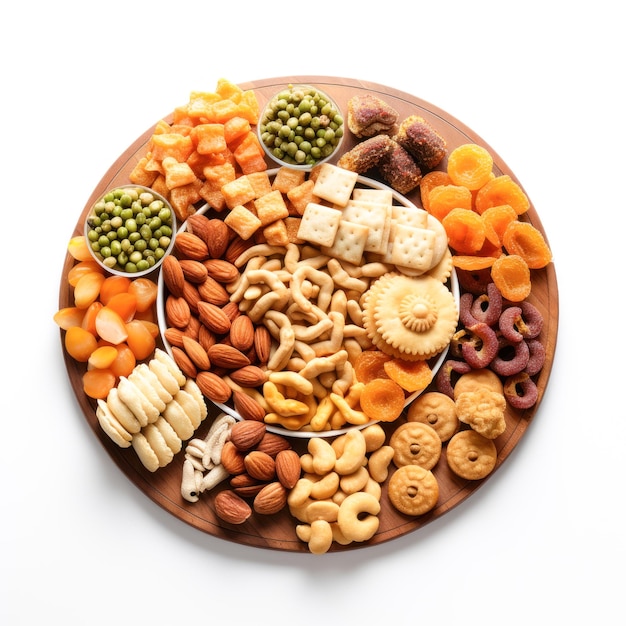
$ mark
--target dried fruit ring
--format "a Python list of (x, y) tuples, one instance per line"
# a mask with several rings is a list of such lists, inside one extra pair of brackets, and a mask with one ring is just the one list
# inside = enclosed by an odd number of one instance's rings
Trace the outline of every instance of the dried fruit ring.
[(454, 384), (460, 376), (471, 371), (471, 366), (464, 361), (452, 359), (447, 359), (443, 364), (437, 373), (435, 380), (437, 390), (453, 399), (454, 396)]
[(508, 402), (513, 408), (520, 409), (527, 409), (533, 406), (536, 402), (538, 398), (538, 389), (534, 382), (526, 372), (521, 372), (507, 378), (504, 383), (504, 394)]
[(542, 342), (537, 339), (526, 340), (529, 350), (529, 358), (528, 363), (524, 371), (530, 376), (534, 376), (540, 372), (545, 362), (546, 355), (545, 348)]
[(493, 371), (502, 376), (512, 376), (521, 372), (527, 367), (530, 355), (528, 344), (524, 341), (514, 342), (501, 337), (498, 343), (498, 348), (496, 356), (493, 359), (490, 366)]
[(474, 319), (480, 322), (493, 326), (498, 320), (502, 311), (502, 296), (495, 284), (492, 282), (487, 285), (487, 293), (477, 296), (474, 300), (471, 306), (470, 312)]
[(502, 312), (498, 322), (499, 328), (503, 336), (512, 341), (520, 341), (523, 339), (529, 339), (537, 337), (541, 332), (543, 325), (543, 318), (537, 307), (526, 301), (507, 308)]
[(487, 292), (487, 285), (491, 282), (491, 265), (482, 269), (474, 270), (463, 270), (457, 267), (457, 277), (460, 285), (465, 292), (469, 292), (475, 295), (479, 295)]
[(471, 333), (472, 339), (462, 343), (461, 349), (463, 357), (470, 366), (475, 369), (479, 369), (487, 367), (492, 363), (498, 352), (499, 344), (497, 336), (495, 332), (489, 325), (480, 322), (468, 328), (469, 333)]

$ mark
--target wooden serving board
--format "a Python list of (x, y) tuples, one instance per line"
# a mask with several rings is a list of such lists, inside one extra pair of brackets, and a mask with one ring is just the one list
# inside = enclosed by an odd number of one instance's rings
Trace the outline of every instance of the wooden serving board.
[[(188, 503), (180, 496), (183, 451), (167, 466), (152, 474), (144, 468), (132, 448), (122, 449), (115, 445), (101, 429), (95, 415), (95, 403), (83, 393), (81, 379), (85, 366), (76, 362), (64, 351), (68, 376), (85, 419), (114, 462), (141, 491), (164, 509), (184, 522), (208, 534), (244, 545), (296, 552), (308, 552), (307, 546), (297, 538), (295, 532), (296, 520), (285, 510), (273, 516), (254, 515), (245, 524), (234, 526), (220, 521), (215, 515), (212, 504), (214, 493), (205, 493), (197, 503)], [(421, 115), (446, 139), (449, 151), (460, 144), (470, 142), (482, 145), (493, 154), (495, 175), (507, 174), (523, 186), (496, 152), (469, 128), (440, 109), (414, 96), (383, 85), (343, 78), (311, 76), (289, 76), (260, 80), (240, 85), (245, 89), (254, 89), (261, 108), (275, 92), (289, 83), (309, 83), (321, 88), (334, 98), (346, 116), (347, 102), (353, 95), (370, 92), (379, 96), (398, 111), (400, 119), (413, 114)], [(556, 346), (558, 322), (558, 291), (554, 265), (550, 264), (546, 269), (532, 271), (533, 289), (529, 299), (540, 311), (545, 319), (541, 338), (546, 350), (546, 363), (537, 378), (539, 396), (536, 405), (529, 410), (519, 411), (509, 408), (506, 415), (507, 429), (496, 441), (498, 457), (495, 473), (522, 438), (538, 409), (549, 380)], [(432, 511), (420, 517), (409, 517), (395, 511), (388, 502), (384, 484), (379, 531), (369, 542), (340, 546), (334, 543), (331, 551), (351, 550), (378, 544), (418, 530), (446, 513), (472, 495), (486, 481), (469, 481), (458, 478), (449, 470), (443, 456), (434, 470), (440, 489), (439, 502)], [(111, 187), (129, 183), (128, 175), (144, 152), (154, 129), (150, 127), (111, 166), (86, 202), (72, 236), (81, 234), (86, 213), (95, 200)], [(75, 261), (67, 254), (60, 283), (59, 307), (69, 306), (73, 303), (67, 275)], [(525, 217), (547, 237), (531, 198), (531, 207)], [(209, 403), (209, 416), (195, 435), (204, 437), (212, 418), (220, 412)], [(341, 152), (353, 147), (355, 140), (347, 131)], [(294, 449), (304, 452), (306, 440), (292, 439)], [(420, 207), (419, 189), (407, 197)], [(387, 424), (386, 428), (391, 432), (395, 424)], [(63, 331), (61, 331), (61, 345), (63, 350)]]

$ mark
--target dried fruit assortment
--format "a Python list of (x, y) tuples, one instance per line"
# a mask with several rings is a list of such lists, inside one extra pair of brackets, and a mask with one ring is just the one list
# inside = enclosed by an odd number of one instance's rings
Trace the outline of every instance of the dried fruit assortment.
[[(426, 516), (438, 504), (440, 468), (465, 481), (481, 481), (497, 467), (497, 440), (507, 429), (507, 412), (531, 409), (538, 400), (537, 378), (546, 362), (543, 313), (529, 301), (535, 275), (552, 263), (552, 253), (540, 230), (525, 218), (531, 203), (512, 177), (495, 173), (491, 152), (476, 143), (448, 146), (441, 133), (416, 112), (403, 118), (383, 98), (369, 94), (352, 97), (346, 107), (346, 131), (355, 140), (334, 165), (325, 162), (308, 172), (282, 167), (270, 172), (255, 131), (260, 111), (255, 93), (221, 79), (214, 92), (193, 92), (168, 122), (160, 121), (127, 181), (151, 187), (171, 202), (181, 227), (173, 250), (153, 277), (110, 276), (92, 260), (84, 237), (71, 237), (67, 251), (74, 261), (66, 276), (72, 302), (54, 314), (67, 354), (81, 365), (83, 391), (91, 400), (100, 427), (118, 447), (131, 449), (149, 473), (178, 463), (183, 506), (206, 502), (225, 528), (285, 515), (292, 519), (294, 536), (313, 554), (371, 540), (379, 530), (381, 510), (389, 509), (406, 518)], [(415, 190), (423, 207), (396, 199)], [(217, 404), (220, 414), (210, 421), (207, 400)], [(362, 184), (362, 173), (389, 186)], [(452, 278), (458, 278), (461, 295), (451, 293)]]

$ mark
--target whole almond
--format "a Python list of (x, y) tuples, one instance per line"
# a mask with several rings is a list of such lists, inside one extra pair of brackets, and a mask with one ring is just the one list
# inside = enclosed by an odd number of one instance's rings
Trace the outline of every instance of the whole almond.
[(232, 441), (228, 440), (223, 444), (221, 455), (221, 463), (226, 471), (233, 476), (241, 474), (245, 472), (244, 455), (240, 450), (238, 450)]
[(209, 219), (206, 215), (197, 213), (190, 216), (187, 220), (187, 230), (196, 235), (206, 243), (206, 240), (209, 233)]
[(241, 239), (238, 235), (232, 239), (222, 257), (227, 261), (236, 265), (236, 261), (240, 256), (244, 252), (254, 244), (251, 240), (246, 240)]
[(229, 302), (221, 307), (224, 314), (230, 319), (231, 323), (241, 315), (237, 302)]
[(194, 378), (198, 375), (197, 369), (193, 362), (184, 350), (176, 346), (172, 346), (172, 356), (175, 362), (187, 378)]
[(199, 342), (187, 335), (183, 335), (182, 339), (183, 345), (183, 349), (198, 370), (210, 370), (211, 364), (207, 352)]
[(248, 365), (232, 371), (230, 374), (231, 379), (239, 385), (243, 387), (253, 388), (262, 386), (268, 380), (268, 375), (266, 371), (259, 367), (254, 365)]
[(190, 320), (188, 324), (184, 330), (184, 334), (190, 337), (195, 340), (198, 340), (199, 330), (202, 325), (199, 319), (193, 315), (191, 315)]
[(263, 422), (266, 414), (266, 412), (262, 405), (255, 399), (244, 392), (235, 390), (233, 393), (234, 408), (243, 420), (249, 420)]
[(242, 524), (251, 516), (252, 510), (249, 504), (232, 490), (225, 490), (218, 493), (215, 497), (214, 502), (216, 515), (222, 520), (231, 524)]
[(269, 481), (275, 478), (276, 474), (274, 458), (264, 452), (256, 450), (254, 450), (245, 455), (244, 460), (245, 468), (248, 474), (254, 478), (263, 481)]
[(258, 326), (255, 328), (254, 339), (254, 347), (259, 363), (266, 364), (269, 360), (271, 349), (272, 339), (268, 329), (264, 326)]
[(244, 420), (235, 423), (231, 428), (230, 439), (237, 448), (241, 451), (247, 452), (256, 446), (262, 439), (267, 430), (264, 422)]
[(183, 295), (183, 288), (185, 277), (179, 261), (175, 256), (170, 254), (163, 261), (161, 269), (164, 283), (168, 290), (173, 296), (179, 297)]
[(275, 468), (277, 477), (280, 483), (287, 489), (293, 488), (301, 476), (301, 467), (300, 458), (297, 452), (293, 448), (279, 451), (275, 458)]
[(277, 513), (283, 509), (287, 502), (287, 490), (279, 481), (275, 481), (268, 484), (260, 490), (253, 500), (253, 508), (256, 513), (263, 515), (271, 515)]
[(231, 324), (231, 320), (221, 308), (208, 302), (200, 301), (198, 304), (198, 314), (201, 322), (210, 330), (219, 335), (225, 334), (229, 332)]
[(224, 403), (228, 401), (232, 395), (232, 391), (229, 385), (219, 376), (213, 372), (209, 371), (202, 371), (197, 373), (196, 377), (196, 382), (204, 396), (215, 402)]
[(207, 244), (199, 236), (188, 231), (183, 231), (178, 233), (175, 239), (175, 247), (183, 258), (202, 261), (207, 257), (209, 253)]
[(270, 432), (266, 432), (256, 446), (257, 450), (265, 452), (271, 456), (276, 457), (279, 452), (283, 450), (291, 449), (291, 443), (284, 437), (275, 433)]
[(230, 230), (222, 219), (214, 218), (209, 220), (209, 226), (208, 233), (206, 236), (206, 241), (208, 248), (209, 256), (212, 258), (221, 258), (224, 254), (228, 246), (230, 239)]
[(261, 483), (256, 479), (252, 477), (244, 471), (245, 472), (232, 476), (229, 483), (232, 488), (236, 490), (245, 487), (258, 486), (260, 483), (262, 487), (264, 483)]
[(165, 315), (169, 325), (183, 330), (189, 323), (191, 316), (191, 310), (189, 304), (184, 297), (171, 295), (167, 296), (165, 303)]
[(207, 328), (204, 324), (200, 324), (198, 331), (198, 337), (197, 339), (204, 349), (207, 350), (216, 343), (217, 339), (215, 333)]
[(185, 279), (183, 287), (183, 297), (189, 305), (190, 309), (193, 313), (198, 313), (198, 304), (202, 299), (199, 293), (197, 286)]
[(262, 481), (257, 481), (253, 484), (237, 487), (233, 487), (234, 491), (243, 498), (253, 498), (265, 487), (267, 483)]
[(230, 295), (226, 290), (224, 286), (213, 278), (207, 275), (204, 281), (198, 285), (198, 291), (202, 300), (219, 306), (223, 306), (230, 301)]
[(168, 327), (164, 332), (164, 336), (171, 346), (176, 346), (182, 349), (183, 345), (182, 337), (184, 333), (181, 329), (173, 327)]
[(250, 318), (246, 315), (239, 315), (236, 319), (232, 321), (229, 337), (232, 345), (243, 352), (245, 352), (251, 348), (254, 343), (255, 329), (254, 324)]
[(190, 282), (196, 284), (201, 284), (206, 278), (208, 274), (207, 269), (203, 263), (197, 260), (189, 259), (183, 259), (178, 262), (185, 279)]
[(203, 261), (203, 263), (209, 276), (210, 276), (219, 282), (225, 284), (233, 282), (239, 277), (240, 273), (237, 267), (233, 264), (221, 258), (213, 258)]
[(217, 343), (210, 347), (207, 353), (212, 364), (218, 367), (232, 370), (241, 368), (250, 364), (248, 357), (235, 347), (224, 343)]

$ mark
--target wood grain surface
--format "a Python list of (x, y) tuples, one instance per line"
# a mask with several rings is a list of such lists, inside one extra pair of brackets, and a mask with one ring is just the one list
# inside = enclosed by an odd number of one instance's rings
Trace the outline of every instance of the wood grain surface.
[[(75, 361), (64, 351), (65, 362), (69, 378), (80, 408), (92, 431), (110, 455), (111, 459), (138, 489), (138, 497), (148, 497), (177, 518), (201, 531), (223, 539), (245, 545), (287, 551), (308, 552), (308, 547), (295, 536), (296, 521), (286, 510), (273, 516), (254, 515), (245, 524), (233, 526), (220, 521), (215, 515), (212, 504), (215, 493), (205, 493), (198, 503), (187, 503), (180, 494), (183, 451), (170, 464), (154, 473), (145, 469), (132, 449), (122, 449), (115, 445), (101, 429), (95, 415), (95, 403), (83, 393), (81, 379), (85, 366)], [(345, 115), (347, 102), (355, 94), (370, 92), (379, 96), (398, 111), (400, 119), (413, 114), (420, 115), (430, 122), (447, 141), (449, 151), (463, 143), (473, 142), (488, 148), (494, 157), (494, 174), (508, 174), (523, 187), (523, 181), (519, 181), (502, 159), (488, 144), (462, 123), (435, 106), (417, 97), (383, 85), (345, 78), (314, 76), (287, 76), (254, 81), (240, 86), (245, 89), (254, 89), (261, 106), (279, 89), (290, 83), (311, 83), (326, 91), (339, 104)], [(550, 264), (546, 269), (532, 271), (533, 289), (529, 299), (544, 316), (544, 326), (540, 337), (546, 349), (546, 361), (537, 379), (539, 397), (535, 406), (525, 412), (507, 408), (505, 432), (495, 440), (498, 453), (497, 465), (491, 477), (505, 461), (522, 438), (536, 414), (548, 384), (556, 347), (558, 326), (558, 289), (554, 266)], [(465, 481), (453, 475), (442, 458), (434, 470), (441, 493), (436, 507), (429, 513), (420, 517), (409, 517), (395, 511), (388, 503), (384, 484), (379, 530), (369, 542), (340, 546), (334, 543), (331, 551), (354, 550), (381, 543), (415, 531), (445, 514), (471, 496), (486, 481)], [(128, 183), (129, 174), (145, 150), (153, 130), (152, 126), (144, 132), (110, 167), (85, 203), (82, 213), (78, 215), (75, 230), (67, 237), (82, 234), (84, 218), (92, 203), (110, 187)], [(72, 292), (67, 280), (67, 274), (75, 261), (67, 255), (60, 280), (59, 307), (71, 306)], [(526, 217), (549, 239), (543, 228), (537, 211), (530, 197), (531, 205)], [(203, 437), (212, 419), (219, 411), (209, 403), (209, 416), (195, 435)], [(346, 133), (341, 151), (349, 150), (356, 142), (350, 133)], [(307, 442), (293, 438), (293, 445), (300, 453)], [(406, 196), (420, 207), (419, 190)], [(384, 426), (390, 433), (398, 423)], [(63, 351), (63, 330), (60, 347)]]

